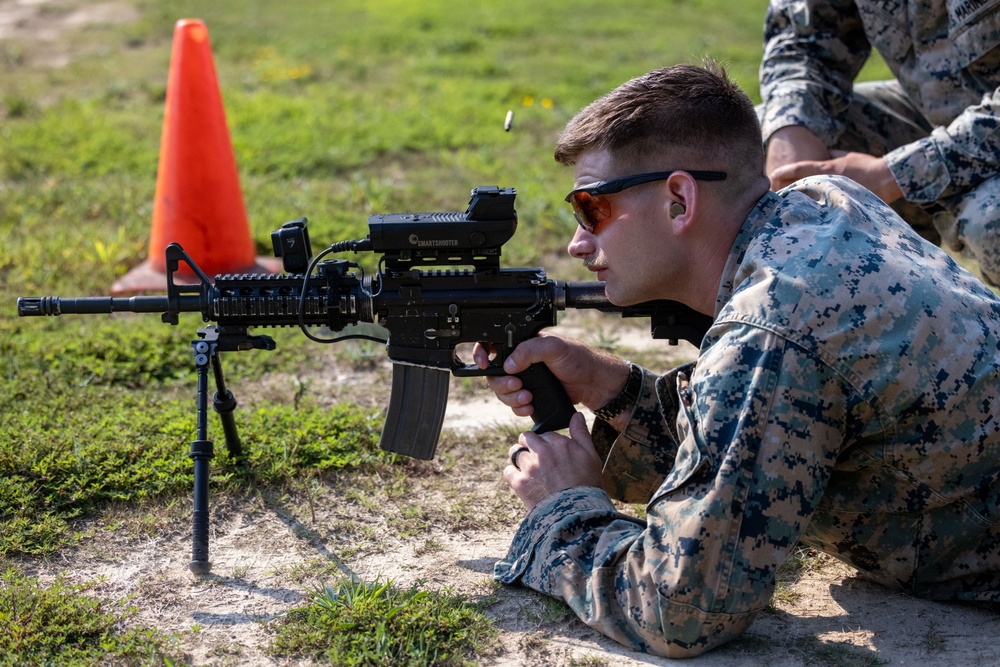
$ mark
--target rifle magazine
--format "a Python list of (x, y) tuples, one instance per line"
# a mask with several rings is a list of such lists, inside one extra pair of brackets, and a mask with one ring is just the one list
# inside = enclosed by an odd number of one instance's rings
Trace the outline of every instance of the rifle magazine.
[(428, 461), (434, 457), (446, 410), (450, 377), (450, 373), (446, 370), (393, 363), (391, 396), (379, 445), (382, 450)]

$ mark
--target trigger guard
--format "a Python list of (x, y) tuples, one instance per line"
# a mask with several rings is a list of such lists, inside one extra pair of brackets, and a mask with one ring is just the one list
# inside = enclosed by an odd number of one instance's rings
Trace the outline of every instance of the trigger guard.
[[(452, 367), (451, 372), (457, 377), (484, 376), (491, 376), (508, 375), (503, 369), (503, 365), (509, 355), (505, 355), (494, 347), (494, 353), (488, 359), (488, 365), (484, 370), (473, 363), (467, 363), (458, 357), (457, 350), (453, 351)], [(476, 343), (487, 350), (491, 349), (491, 344), (487, 344), (480, 341)]]

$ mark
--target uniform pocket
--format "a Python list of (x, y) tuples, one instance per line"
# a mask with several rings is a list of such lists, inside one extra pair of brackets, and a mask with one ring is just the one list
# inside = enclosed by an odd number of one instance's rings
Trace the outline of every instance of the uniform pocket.
[(680, 445), (675, 460), (673, 468), (656, 491), (648, 505), (651, 506), (667, 495), (681, 488), (700, 470), (711, 465), (711, 458), (707, 444), (703, 440), (700, 429), (697, 428), (698, 420), (694, 404), (690, 397), (690, 389), (682, 388), (680, 394), (682, 399), (677, 419), (677, 430), (680, 437)]

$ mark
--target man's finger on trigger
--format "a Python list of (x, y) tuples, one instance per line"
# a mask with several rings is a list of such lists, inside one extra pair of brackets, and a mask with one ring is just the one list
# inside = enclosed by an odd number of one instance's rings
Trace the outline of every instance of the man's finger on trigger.
[(540, 335), (522, 342), (515, 348), (505, 360), (503, 367), (506, 372), (512, 374), (521, 372), (525, 370), (532, 364), (544, 360), (547, 346), (546, 338)]

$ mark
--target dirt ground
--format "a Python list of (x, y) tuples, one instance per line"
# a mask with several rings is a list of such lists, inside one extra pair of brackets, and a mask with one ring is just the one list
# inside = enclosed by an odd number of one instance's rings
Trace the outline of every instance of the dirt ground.
[[(197, 578), (187, 570), (191, 546), (185, 534), (159, 536), (143, 542), (116, 542), (112, 530), (96, 538), (104, 555), (94, 554), (96, 544), (44, 566), (45, 573), (63, 572), (75, 581), (102, 581), (96, 592), (105, 600), (130, 596), (140, 610), (136, 621), (166, 631), (183, 633), (182, 647), (197, 665), (282, 665), (263, 651), (272, 635), (266, 623), (291, 608), (306, 604), (306, 587), (314, 587), (322, 581), (298, 581), (297, 569), (321, 559), (367, 581), (391, 579), (402, 587), (419, 582), (422, 589), (450, 589), (476, 597), (492, 593), (492, 564), (505, 553), (514, 525), (487, 530), (437, 531), (416, 541), (400, 539), (378, 527), (380, 549), (342, 560), (316, 536), (318, 527), (336, 522), (345, 509), (330, 505), (316, 514), (316, 525), (305, 515), (275, 506), (262, 510), (250, 503), (230, 507), (225, 522), (214, 524), (212, 548), (213, 574)], [(918, 601), (857, 582), (844, 567), (832, 563), (803, 577), (794, 588), (797, 599), (761, 616), (742, 640), (686, 663), (713, 667), (798, 665), (1000, 665), (1000, 651), (994, 639), (1000, 617), (964, 607)], [(583, 664), (616, 666), (667, 665), (673, 661), (632, 652), (597, 634), (530, 591), (511, 587), (496, 593), (498, 601), (486, 611), (501, 629), (502, 653), (482, 662), (494, 666), (565, 666)], [(497, 484), (485, 483), (468, 490), (471, 495), (503, 493)], [(438, 545), (431, 551), (419, 548), (433, 538)]]
[[(81, 528), (88, 535), (78, 546), (45, 560), (24, 563), (29, 571), (47, 579), (61, 574), (76, 582), (97, 582), (93, 593), (108, 601), (128, 599), (139, 609), (134, 622), (181, 635), (180, 646), (196, 665), (287, 665), (264, 652), (273, 632), (267, 623), (308, 600), (308, 590), (347, 574), (369, 581), (391, 579), (402, 588), (415, 583), (426, 589), (450, 589), (476, 599), (492, 596), (487, 612), (501, 630), (502, 651), (483, 660), (486, 666), (667, 665), (672, 661), (632, 652), (588, 629), (559, 605), (518, 587), (497, 587), (492, 581), (493, 564), (503, 556), (524, 510), (500, 479), (507, 444), (499, 443), (490, 451), (476, 453), (466, 465), (441, 469), (425, 463), (415, 471), (437, 479), (427, 485), (428, 496), (393, 495), (389, 479), (383, 489), (369, 479), (364, 492), (352, 493), (352, 479), (304, 484), (302, 490), (277, 497), (263, 493), (214, 501), (211, 540), (212, 574), (198, 577), (188, 571), (190, 552), (189, 507), (180, 504), (138, 512), (119, 511)], [(736, 643), (685, 663), (705, 667), (831, 665), (1000, 665), (1000, 616), (971, 608), (916, 600), (860, 582), (847, 567), (827, 558), (803, 573)], [(73, 55), (60, 50), (58, 37), (64, 31), (90, 23), (134, 21), (135, 10), (124, 2), (48, 2), (44, 0), (0, 0), (0, 39), (34, 39), (48, 47), (34, 52), (47, 61), (35, 63), (58, 68)], [(512, 434), (529, 423), (510, 416), (484, 388), (464, 385), (454, 387), (445, 426), (449, 443), (477, 442), (476, 428)], [(330, 365), (321, 377), (332, 401), (341, 393), (375, 381), (376, 372), (358, 372)], [(639, 328), (614, 328), (614, 339), (622, 348), (641, 348), (648, 335)], [(427, 527), (404, 536), (407, 512), (415, 503), (426, 518)], [(275, 378), (271, 386), (250, 388), (263, 401), (272, 392), (295, 391), (294, 383)], [(460, 518), (485, 509), (497, 520), (488, 525)], [(233, 387), (243, 399), (248, 389)]]
[(20, 57), (30, 58), (32, 66), (58, 68), (67, 65), (75, 55), (72, 46), (62, 39), (68, 32), (96, 24), (111, 25), (127, 23), (138, 19), (139, 15), (136, 9), (128, 3), (114, 0), (79, 2), (43, 0), (0, 0), (0, 45), (7, 41), (30, 46)]
[[(481, 663), (486, 666), (617, 666), (668, 665), (672, 661), (630, 651), (590, 630), (560, 605), (521, 587), (500, 587), (492, 581), (493, 564), (504, 555), (524, 510), (500, 477), (507, 445), (502, 437), (485, 451), (468, 449), (481, 440), (477, 429), (513, 434), (531, 424), (508, 413), (484, 387), (453, 384), (443, 446), (454, 456), (449, 464), (422, 463), (406, 472), (415, 481), (406, 493), (393, 492), (393, 479), (357, 481), (349, 477), (309, 484), (280, 496), (259, 493), (240, 498), (214, 499), (211, 541), (212, 573), (198, 577), (188, 571), (191, 544), (187, 503), (135, 513), (123, 509), (81, 529), (90, 534), (79, 546), (28, 568), (46, 579), (61, 574), (76, 582), (99, 582), (93, 592), (108, 601), (129, 598), (139, 610), (134, 622), (181, 635), (180, 646), (196, 665), (277, 665), (300, 664), (273, 658), (265, 650), (274, 632), (267, 622), (308, 601), (308, 592), (346, 575), (368, 581), (392, 579), (398, 586), (458, 592), (475, 599), (493, 599), (486, 612), (501, 630), (502, 650)], [(1000, 633), (1000, 616), (969, 607), (916, 600), (861, 582), (848, 567), (821, 556), (763, 612), (743, 639), (686, 663), (709, 667), (831, 665), (1000, 665), (1000, 648), (993, 637)], [(359, 371), (332, 361), (314, 381), (313, 388), (334, 400), (389, 371), (383, 364)], [(296, 390), (296, 379), (272, 377), (258, 385), (233, 389), (250, 403)], [(619, 328), (615, 341), (623, 349), (653, 345), (641, 327)], [(568, 325), (557, 330), (586, 340), (583, 329)], [(407, 531), (407, 516), (422, 517), (421, 529)], [(492, 517), (486, 526), (474, 519), (476, 512)], [(693, 351), (681, 347), (677, 359)]]

